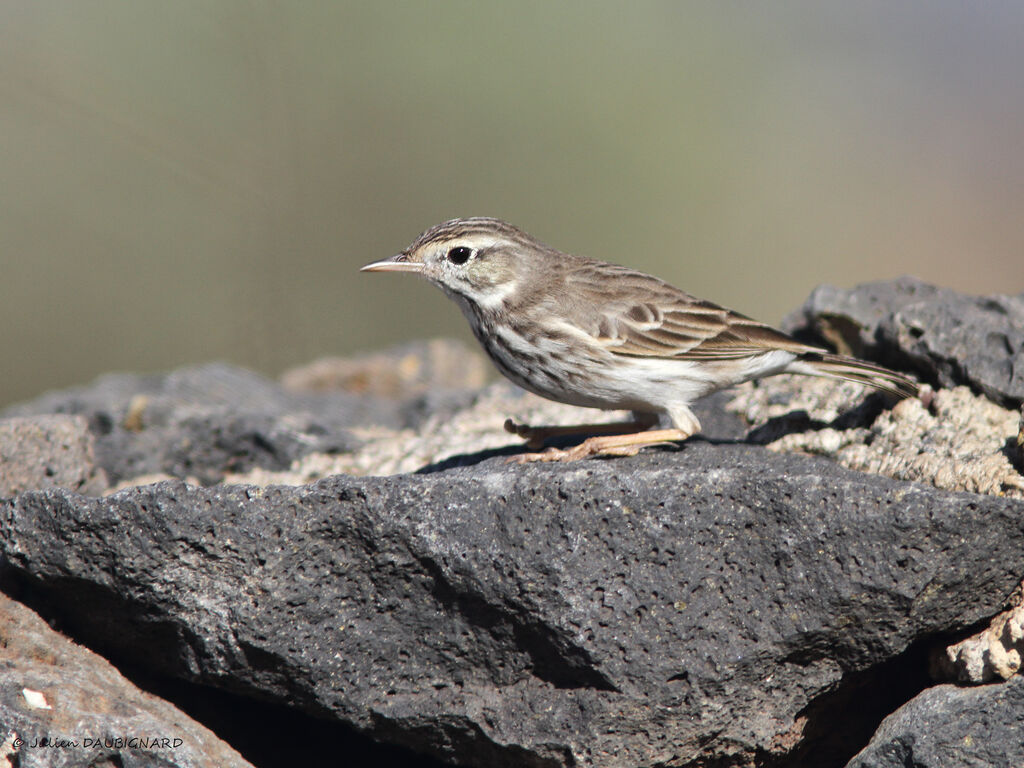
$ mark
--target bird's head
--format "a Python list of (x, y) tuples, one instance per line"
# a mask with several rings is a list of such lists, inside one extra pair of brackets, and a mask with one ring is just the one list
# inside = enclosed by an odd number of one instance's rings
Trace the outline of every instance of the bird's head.
[(497, 219), (479, 217), (447, 221), (426, 231), (408, 247), (396, 256), (366, 265), (361, 271), (416, 272), (437, 285), (453, 298), (465, 300), (482, 307), (495, 306), (505, 300), (515, 288), (526, 265), (547, 249), (521, 230)]

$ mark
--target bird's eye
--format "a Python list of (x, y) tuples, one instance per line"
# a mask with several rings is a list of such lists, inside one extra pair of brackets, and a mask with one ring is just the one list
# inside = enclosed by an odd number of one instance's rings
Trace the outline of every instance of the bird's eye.
[(472, 254), (472, 249), (462, 246), (452, 248), (448, 252), (447, 257), (450, 262), (457, 265), (465, 264), (470, 258)]

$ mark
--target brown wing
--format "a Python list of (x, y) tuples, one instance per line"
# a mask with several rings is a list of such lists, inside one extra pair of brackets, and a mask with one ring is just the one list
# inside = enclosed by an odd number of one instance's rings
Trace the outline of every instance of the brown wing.
[(692, 296), (654, 277), (629, 269), (599, 262), (590, 262), (568, 273), (566, 279), (571, 285), (570, 295), (581, 293), (588, 298), (568, 313), (575, 325), (589, 334), (612, 353), (627, 356), (673, 358), (689, 360), (724, 360), (741, 358), (773, 350), (785, 350), (798, 354), (823, 351), (819, 348), (802, 344), (769, 326), (707, 301)]

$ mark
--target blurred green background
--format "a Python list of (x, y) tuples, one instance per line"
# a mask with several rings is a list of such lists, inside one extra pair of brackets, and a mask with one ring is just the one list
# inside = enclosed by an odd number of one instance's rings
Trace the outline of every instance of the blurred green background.
[(472, 339), (459, 312), (436, 289), (408, 276), (360, 275), (359, 265), (397, 252), (426, 227), (452, 216), (492, 215), (511, 220), (556, 247), (649, 270), (688, 290), (774, 323), (823, 281), (846, 286), (907, 273), (972, 293), (1024, 291), (1024, 4), (1017, 2), (800, 3), (650, 2), (334, 2), (5, 0), (0, 6), (0, 318), (4, 335), (0, 405), (114, 370), (151, 371), (220, 358), (272, 373), (326, 354), (343, 354), (436, 334)]

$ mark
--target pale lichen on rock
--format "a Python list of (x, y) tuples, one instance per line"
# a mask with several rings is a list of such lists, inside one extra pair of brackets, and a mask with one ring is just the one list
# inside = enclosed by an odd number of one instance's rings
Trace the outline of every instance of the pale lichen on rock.
[(728, 407), (756, 427), (761, 427), (767, 447), (772, 451), (800, 452), (829, 456), (848, 468), (895, 478), (930, 483), (941, 489), (1024, 496), (1024, 478), (1015, 466), (1010, 449), (1018, 429), (1019, 416), (962, 386), (930, 393), (930, 407), (918, 399), (907, 399), (880, 413), (870, 426), (856, 425), (849, 416), (865, 392), (861, 385), (825, 380), (794, 380), (788, 376), (742, 385)]
[(932, 674), (935, 679), (977, 684), (1010, 679), (1020, 671), (1024, 649), (1024, 585), (1012, 595), (1011, 606), (992, 620), (986, 629), (960, 642), (949, 646), (942, 652), (934, 656), (932, 662)]

